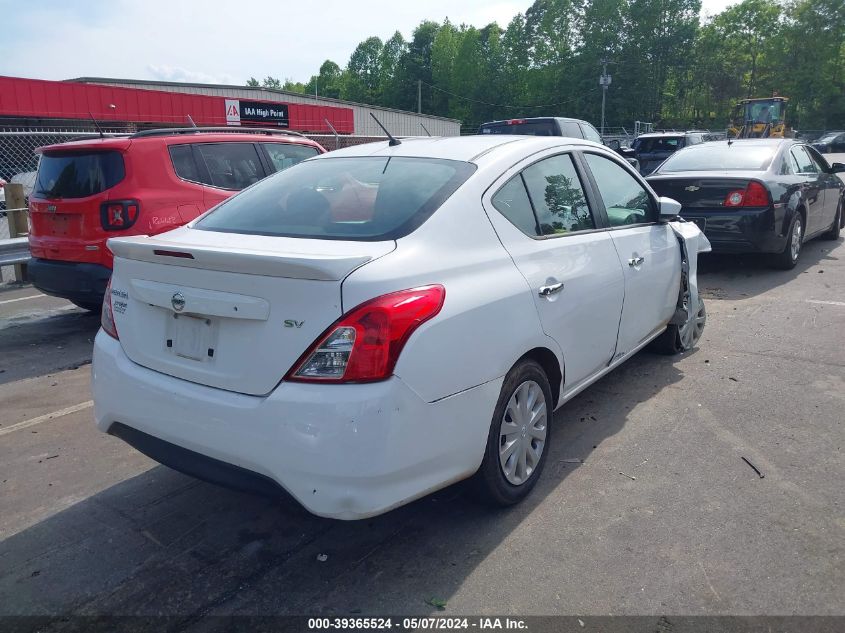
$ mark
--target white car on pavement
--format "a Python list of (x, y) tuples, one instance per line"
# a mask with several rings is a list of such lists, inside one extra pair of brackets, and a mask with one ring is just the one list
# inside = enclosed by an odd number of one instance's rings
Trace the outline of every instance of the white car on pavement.
[(480, 494), (497, 504), (512, 504), (524, 498), (536, 483), (548, 454), (553, 410), (650, 343), (671, 354), (694, 346), (701, 334), (706, 316), (696, 286), (696, 259), (710, 245), (694, 224), (678, 220), (679, 203), (658, 197), (619, 155), (596, 143), (559, 137), (477, 136), (366, 144), (312, 158), (250, 187), (184, 227), (156, 236), (111, 239), (115, 266), (94, 351), (93, 386), (97, 425), (162, 463), (205, 479), (236, 487), (288, 493), (315, 515), (354, 520), (382, 513), (470, 476)]

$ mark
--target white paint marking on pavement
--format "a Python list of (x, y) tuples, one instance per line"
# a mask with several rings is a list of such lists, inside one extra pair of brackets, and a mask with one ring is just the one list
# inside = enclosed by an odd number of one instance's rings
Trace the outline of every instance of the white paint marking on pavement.
[(829, 305), (840, 306), (845, 307), (845, 302), (835, 301), (813, 300), (805, 300), (806, 302), (816, 304)]
[(68, 407), (63, 409), (14, 424), (6, 428), (0, 428), (0, 436), (10, 433), (14, 431), (26, 428), (54, 419), (87, 409), (93, 405), (93, 401), (89, 401)]
[(40, 298), (49, 296), (44, 294), (38, 294), (40, 295), (35, 295), (18, 298), (0, 301), (0, 305), (8, 304), (10, 303)]

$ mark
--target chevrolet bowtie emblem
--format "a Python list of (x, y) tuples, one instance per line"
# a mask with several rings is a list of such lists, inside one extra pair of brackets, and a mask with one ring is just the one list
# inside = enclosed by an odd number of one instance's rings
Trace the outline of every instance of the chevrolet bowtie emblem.
[(693, 185), (691, 185), (686, 187), (685, 186), (685, 190), (691, 192), (692, 192), (696, 191), (700, 189), (700, 187)]

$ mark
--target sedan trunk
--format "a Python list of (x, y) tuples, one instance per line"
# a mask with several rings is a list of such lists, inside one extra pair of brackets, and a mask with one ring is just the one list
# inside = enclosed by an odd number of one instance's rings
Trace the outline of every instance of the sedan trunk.
[(218, 388), (254, 395), (267, 395), (322, 332), (342, 315), (341, 281), (356, 268), (395, 249), (395, 241), (359, 242), (229, 234), (183, 228), (152, 238), (121, 238), (108, 241), (116, 259), (111, 287), (112, 307), (120, 342), (128, 357), (138, 364), (175, 377)]
[(724, 208), (727, 195), (732, 192), (745, 190), (749, 182), (749, 178), (723, 178), (711, 176), (699, 177), (677, 176), (653, 176), (647, 180), (658, 195), (669, 197), (681, 203), (683, 207), (681, 214), (687, 209), (703, 209), (718, 210)]

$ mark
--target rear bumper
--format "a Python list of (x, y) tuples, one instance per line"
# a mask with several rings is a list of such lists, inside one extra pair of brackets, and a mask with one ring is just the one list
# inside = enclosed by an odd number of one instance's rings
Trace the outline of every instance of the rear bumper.
[(274, 483), (314, 514), (341, 519), (358, 519), (380, 514), (475, 473), (481, 462), (493, 411), (503, 380), (493, 381), (432, 403), (425, 402), (397, 376), (380, 383), (345, 385), (282, 383), (267, 397), (245, 395), (188, 382), (139, 366), (127, 357), (120, 343), (101, 331), (95, 341), (92, 383), (97, 427), (118, 436), (161, 462), (204, 479), (238, 488), (255, 489), (270, 493)]
[(752, 253), (776, 253), (782, 251), (785, 246), (787, 237), (784, 233), (784, 213), (777, 214), (781, 209), (768, 208), (733, 211), (728, 213), (695, 209), (682, 210), (682, 218), (692, 221), (705, 221), (704, 232), (711, 244), (714, 252)]
[(99, 264), (75, 262), (68, 262), (36, 258), (32, 258), (28, 264), (27, 270), (29, 279), (34, 286), (46, 294), (66, 298), (74, 302), (97, 304), (102, 303), (106, 286), (111, 275), (112, 270)]

